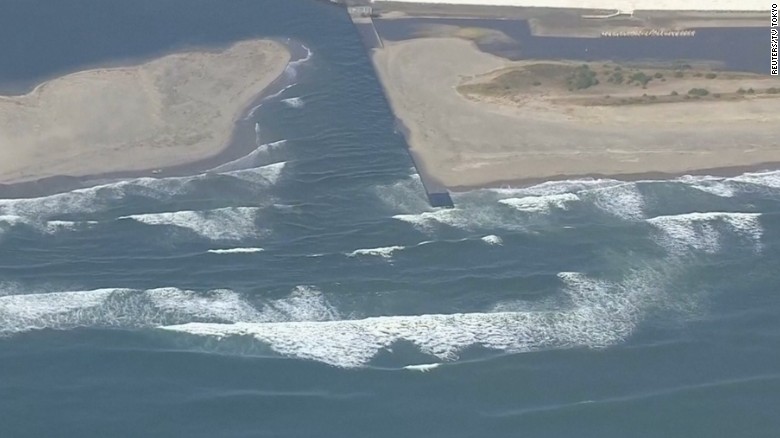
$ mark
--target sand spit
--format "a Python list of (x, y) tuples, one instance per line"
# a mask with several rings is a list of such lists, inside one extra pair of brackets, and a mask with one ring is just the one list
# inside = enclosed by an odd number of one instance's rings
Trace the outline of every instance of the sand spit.
[(66, 75), (41, 84), (24, 96), (0, 97), (0, 183), (13, 183), (60, 175), (78, 176), (159, 168), (189, 163), (215, 155), (227, 146), (236, 120), (256, 96), (284, 71), (291, 55), (283, 44), (267, 40), (251, 40), (237, 43), (219, 52), (206, 51), (171, 54), (136, 66), (89, 70)]
[[(384, 49), (374, 51), (374, 62), (395, 113), (408, 126), (410, 147), (424, 163), (426, 170), (450, 188), (489, 186), (512, 181), (555, 179), (593, 175), (635, 175), (652, 173), (681, 174), (703, 169), (731, 168), (780, 161), (780, 148), (776, 147), (777, 127), (780, 120), (780, 99), (761, 96), (725, 101), (716, 100), (628, 105), (585, 105), (546, 95), (512, 100), (465, 96), (457, 90), (461, 85), (522, 64), (479, 51), (472, 42), (455, 38), (423, 38), (387, 44)], [(648, 85), (647, 93), (662, 91), (667, 82), (656, 81)]]

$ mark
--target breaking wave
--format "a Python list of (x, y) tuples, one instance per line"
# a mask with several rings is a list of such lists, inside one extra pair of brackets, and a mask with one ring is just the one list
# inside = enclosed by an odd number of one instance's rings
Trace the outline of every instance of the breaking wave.
[(290, 107), (295, 108), (300, 108), (304, 106), (304, 102), (301, 97), (294, 97), (290, 98), (282, 99), (281, 102)]
[(381, 257), (386, 259), (390, 259), (395, 251), (400, 251), (406, 248), (403, 246), (390, 246), (388, 247), (382, 247), (366, 249), (358, 249), (346, 254), (348, 257), (365, 256), (376, 256)]
[(501, 237), (494, 235), (489, 235), (482, 237), (481, 240), (489, 245), (503, 245), (503, 241)]
[(277, 300), (268, 300), (255, 307), (244, 295), (230, 290), (214, 290), (206, 292), (197, 292), (175, 288), (162, 288), (143, 290), (120, 288), (81, 291), (26, 294), (13, 294), (0, 296), (0, 335), (6, 336), (29, 331), (45, 329), (64, 330), (82, 327), (130, 329), (135, 328), (147, 328), (194, 321), (245, 322), (297, 321), (302, 320), (313, 321), (338, 318), (338, 314), (327, 302), (318, 289), (312, 287), (297, 286), (288, 297)]
[(543, 349), (581, 347), (600, 348), (610, 346), (627, 338), (641, 319), (644, 309), (656, 302), (663, 303), (655, 286), (640, 274), (630, 278), (619, 284), (591, 279), (580, 273), (560, 273), (559, 277), (563, 284), (563, 292), (571, 302), (570, 307), (553, 311), (468, 313), (395, 316), (378, 316), (359, 319), (325, 319), (317, 321), (236, 322), (231, 324), (217, 323), (192, 323), (164, 326), (164, 330), (186, 333), (191, 335), (219, 339), (237, 336), (250, 336), (280, 354), (296, 358), (314, 360), (341, 367), (358, 367), (367, 365), (378, 353), (401, 341), (413, 343), (424, 353), (445, 360), (454, 360), (463, 349), (474, 345), (510, 353), (533, 351)]
[(260, 209), (256, 207), (229, 207), (212, 210), (202, 211), (183, 211), (132, 215), (121, 217), (117, 219), (128, 219), (149, 225), (173, 226), (191, 231), (200, 236), (212, 240), (237, 240), (260, 235), (256, 226), (256, 219)]
[(275, 184), (279, 179), (285, 166), (285, 161), (254, 168), (215, 173), (206, 173), (190, 176), (158, 178), (144, 177), (98, 185), (42, 197), (13, 199), (0, 199), (0, 217), (23, 217), (27, 221), (40, 222), (59, 215), (94, 213), (111, 209), (129, 196), (138, 196), (156, 200), (165, 201), (186, 193), (195, 188), (192, 183), (212, 178), (229, 177), (264, 187)]
[(763, 232), (758, 213), (740, 213), (709, 212), (705, 213), (691, 213), (676, 215), (654, 217), (646, 221), (662, 232), (659, 243), (672, 252), (679, 253), (692, 249), (710, 253), (717, 253), (721, 248), (724, 231), (730, 231), (741, 237), (750, 241), (756, 250), (761, 250), (761, 239)]
[(286, 142), (286, 140), (280, 140), (274, 142), (259, 144), (255, 150), (244, 156), (210, 169), (208, 172), (219, 173), (256, 168), (260, 166), (268, 165), (267, 160), (269, 153), (283, 146)]
[(264, 250), (263, 248), (245, 247), (238, 247), (240, 248), (216, 249), (209, 249), (208, 252), (215, 254), (239, 254), (252, 253), (263, 252)]
[(510, 206), (520, 211), (531, 212), (548, 212), (552, 209), (555, 208), (564, 210), (568, 208), (568, 203), (578, 201), (579, 197), (575, 194), (571, 193), (563, 193), (561, 194), (553, 194), (541, 196), (529, 196), (521, 198), (510, 198), (498, 200), (501, 203)]

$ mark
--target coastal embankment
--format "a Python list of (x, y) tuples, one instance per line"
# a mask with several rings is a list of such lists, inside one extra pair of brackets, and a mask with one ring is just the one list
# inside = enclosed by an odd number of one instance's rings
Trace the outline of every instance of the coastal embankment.
[(181, 165), (218, 155), (229, 144), (235, 124), (256, 97), (281, 75), (290, 59), (290, 52), (281, 42), (257, 39), (238, 42), (221, 50), (201, 50), (171, 54), (133, 66), (86, 70), (70, 74), (42, 83), (29, 93), (19, 96), (0, 96), (0, 183), (16, 183), (58, 176), (78, 176), (149, 170)]

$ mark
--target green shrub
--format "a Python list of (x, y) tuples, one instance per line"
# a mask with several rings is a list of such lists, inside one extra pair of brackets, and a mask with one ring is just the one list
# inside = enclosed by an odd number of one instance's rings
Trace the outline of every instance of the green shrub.
[(587, 64), (583, 64), (582, 66), (576, 68), (574, 72), (567, 78), (567, 83), (570, 90), (575, 90), (585, 89), (598, 84), (600, 82), (596, 78), (596, 73), (589, 68)]
[(654, 78), (661, 79), (659, 78), (663, 78), (663, 74), (661, 72), (657, 72), (654, 74)]
[(678, 71), (674, 73), (674, 77), (677, 78), (682, 78), (684, 77), (684, 73), (682, 71)]
[(673, 91), (669, 94), (672, 96), (677, 96), (679, 93), (677, 91)]
[(770, 94), (780, 94), (780, 88), (773, 87), (768, 89), (765, 91)]
[(688, 95), (696, 97), (700, 97), (709, 95), (709, 91), (707, 89), (701, 88), (691, 88), (693, 89), (689, 90)]
[(708, 73), (704, 76), (708, 79), (713, 79), (717, 77), (717, 74), (713, 73)]

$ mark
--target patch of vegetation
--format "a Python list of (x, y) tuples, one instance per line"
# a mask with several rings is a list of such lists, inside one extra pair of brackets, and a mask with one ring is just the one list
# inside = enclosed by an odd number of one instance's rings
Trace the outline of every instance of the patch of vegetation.
[(673, 91), (669, 94), (672, 96), (677, 96), (679, 93), (677, 91)]
[(695, 98), (709, 95), (709, 91), (707, 89), (701, 88), (692, 88), (692, 89), (688, 91), (688, 95), (692, 96)]
[(649, 76), (643, 72), (638, 72), (633, 74), (632, 74), (629, 79), (629, 83), (635, 82), (642, 85), (644, 88), (653, 78)]
[(753, 88), (749, 88), (747, 91), (747, 94), (755, 94), (755, 90)]
[(661, 72), (657, 72), (654, 74), (654, 78), (659, 79), (663, 78), (663, 74)]
[(533, 84), (533, 86), (540, 86), (543, 84), (539, 81), (534, 81)]
[(592, 71), (587, 64), (583, 64), (575, 69), (573, 73), (567, 78), (567, 84), (570, 90), (577, 90), (586, 89), (599, 84), (599, 81), (596, 77), (596, 72)]
[(738, 94), (746, 94), (747, 91), (743, 88), (739, 88), (737, 91)]
[(717, 76), (717, 74), (713, 73), (708, 73), (704, 76), (708, 79), (715, 79)]
[(780, 94), (780, 88), (773, 87), (768, 89), (765, 91), (769, 94)]
[(624, 76), (622, 72), (616, 71), (611, 74), (607, 81), (611, 83), (620, 84), (624, 83)]
[(677, 71), (674, 73), (674, 77), (677, 78), (682, 78), (684, 77), (684, 73), (681, 71)]

